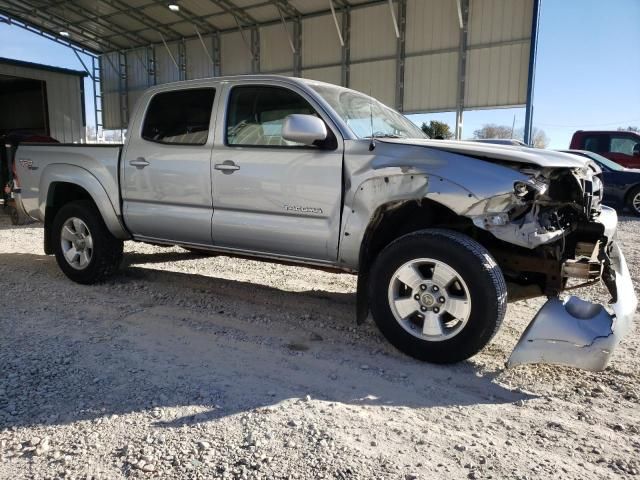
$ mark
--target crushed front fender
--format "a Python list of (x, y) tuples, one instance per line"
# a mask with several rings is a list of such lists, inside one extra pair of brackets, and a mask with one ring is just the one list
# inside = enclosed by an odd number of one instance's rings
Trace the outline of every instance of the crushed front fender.
[(614, 243), (610, 254), (612, 270), (615, 274), (616, 300), (611, 306), (612, 314), (604, 306), (571, 296), (564, 300), (553, 298), (547, 301), (528, 326), (517, 344), (508, 361), (508, 366), (536, 363), (555, 364), (595, 371), (603, 370), (607, 365), (614, 350), (621, 340), (630, 330), (638, 302), (626, 261), (618, 245)]

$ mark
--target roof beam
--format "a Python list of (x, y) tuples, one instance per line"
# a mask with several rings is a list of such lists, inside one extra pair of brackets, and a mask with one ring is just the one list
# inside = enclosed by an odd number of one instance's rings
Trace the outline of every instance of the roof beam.
[[(0, 7), (0, 16), (5, 17), (8, 24), (21, 28), (50, 40), (87, 55), (94, 57), (99, 54), (99, 50), (96, 49), (72, 40), (67, 40), (61, 37), (56, 33), (40, 25), (34, 23), (25, 19), (20, 18), (14, 14), (7, 11), (4, 7)], [(3, 17), (0, 21), (5, 21)]]
[[(199, 20), (200, 27), (204, 29), (203, 34), (220, 31), (218, 27), (207, 20), (223, 15), (230, 15), (234, 17), (237, 22), (241, 23), (245, 26), (259, 24), (256, 20), (245, 12), (234, 5), (230, 5), (227, 0), (208, 0), (209, 2), (222, 9), (222, 12), (217, 12), (207, 15), (199, 17), (193, 13), (187, 10), (191, 18), (188, 18), (182, 15), (180, 20), (163, 24), (161, 25), (165, 28), (170, 28), (176, 25), (184, 23), (185, 21), (193, 23), (195, 19)], [(134, 32), (137, 34), (150, 30), (157, 30), (157, 28), (142, 22), (147, 27)], [(108, 18), (127, 11), (121, 10), (99, 18)], [(139, 9), (157, 5), (160, 1), (154, 0), (151, 4), (147, 4)], [(182, 5), (180, 11), (186, 10)], [(179, 33), (174, 31), (180, 39)], [(111, 35), (106, 38), (114, 38)], [(169, 37), (175, 37), (172, 35), (166, 35)], [(265, 5), (271, 4), (268, 1)], [(131, 8), (127, 10), (137, 10)], [(172, 40), (176, 38), (169, 38)]]
[(140, 8), (131, 8), (121, 0), (100, 0), (104, 3), (114, 8), (122, 10), (128, 10), (130, 15), (133, 19), (155, 31), (166, 35), (169, 37), (180, 38), (183, 36), (174, 29), (165, 25), (159, 23)]
[[(69, 22), (65, 19), (50, 13), (42, 13), (37, 9), (30, 5), (25, 6), (24, 2), (20, 0), (4, 0), (11, 5), (7, 5), (9, 14), (14, 15), (21, 19), (26, 20), (22, 15), (34, 17), (39, 19), (46, 25), (47, 23), (57, 29), (57, 32), (52, 31), (53, 34), (59, 36), (59, 32), (63, 30), (72, 32), (76, 35), (87, 39), (105, 50), (122, 48), (116, 45), (97, 34), (85, 28), (76, 26), (75, 24)], [(14, 12), (10, 11), (15, 8)]]
[[(219, 29), (214, 25), (213, 25), (208, 22), (203, 22), (200, 17), (195, 14), (185, 7), (181, 5), (179, 10), (172, 13), (178, 16), (183, 20), (205, 29), (205, 33), (209, 33), (213, 28), (213, 31), (217, 31)], [(162, 0), (156, 0), (155, 4), (166, 5), (166, 2)]]
[(209, 2), (221, 8), (226, 12), (237, 18), (243, 19), (243, 22), (249, 25), (254, 25), (258, 24), (257, 20), (250, 15), (245, 10), (238, 7), (234, 4), (228, 0), (209, 0)]
[[(135, 7), (128, 6), (125, 8), (116, 7), (107, 3), (110, 7), (114, 9), (115, 11), (96, 16), (99, 19), (106, 20), (118, 15), (127, 14), (134, 11), (138, 12), (147, 8), (155, 5), (155, 2), (150, 0), (150, 3), (145, 4)], [(59, 5), (60, 3), (64, 3), (68, 0), (63, 0), (57, 4)]]
[[(66, 3), (76, 8), (73, 10), (73, 14), (80, 17), (84, 20), (89, 22), (93, 22), (99, 25), (103, 28), (114, 33), (106, 37), (104, 35), (100, 35), (101, 38), (110, 39), (116, 36), (122, 36), (126, 37), (135, 44), (143, 46), (149, 43), (148, 40), (132, 32), (128, 31), (122, 27), (111, 22), (108, 22), (102, 19), (97, 15), (93, 18), (81, 14), (86, 8), (72, 0), (66, 0)], [(51, 11), (51, 6), (47, 10)]]
[(297, 17), (301, 16), (301, 12), (287, 0), (270, 0), (269, 4), (270, 3), (274, 5), (279, 11), (287, 14), (285, 16), (293, 17)]

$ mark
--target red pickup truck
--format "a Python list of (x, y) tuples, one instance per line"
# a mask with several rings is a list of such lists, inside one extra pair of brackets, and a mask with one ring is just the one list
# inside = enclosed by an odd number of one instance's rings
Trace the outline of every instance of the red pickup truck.
[(640, 134), (636, 132), (620, 130), (612, 131), (580, 131), (574, 132), (569, 149), (585, 150), (597, 153), (627, 168), (640, 168)]

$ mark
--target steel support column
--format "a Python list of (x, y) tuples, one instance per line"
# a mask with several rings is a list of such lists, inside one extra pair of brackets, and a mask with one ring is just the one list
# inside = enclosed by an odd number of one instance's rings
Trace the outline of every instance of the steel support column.
[(156, 62), (155, 47), (152, 45), (147, 47), (147, 72), (148, 76), (147, 80), (148, 86), (153, 86), (157, 84), (156, 75)]
[(351, 17), (351, 7), (348, 6), (343, 8), (342, 13), (342, 37), (344, 44), (342, 48), (341, 71), (341, 85), (348, 88), (350, 84), (350, 63)]
[(221, 76), (221, 66), (222, 68), (221, 61), (221, 37), (219, 32), (217, 32), (212, 35), (212, 45), (213, 47), (212, 54), (214, 62), (213, 69), (213, 76)]
[(541, 0), (534, 0), (531, 34), (531, 38), (528, 71), (527, 93), (525, 115), (524, 140), (525, 144), (531, 144), (533, 140), (532, 136), (533, 124), (533, 109), (534, 91), (535, 71), (537, 51), (537, 43), (539, 23), (540, 7)]
[(118, 52), (118, 66), (119, 88), (119, 92), (120, 120), (121, 130), (126, 128), (128, 123), (129, 118), (128, 105), (129, 101), (128, 96), (127, 67), (127, 60), (124, 52)]
[(181, 80), (186, 80), (187, 75), (186, 54), (186, 46), (185, 41), (186, 40), (182, 39), (177, 43), (178, 51), (179, 78)]
[(294, 76), (298, 77), (302, 77), (302, 21), (300, 16), (297, 16), (293, 24), (294, 26), (293, 32), (294, 54)]
[(465, 94), (466, 70), (468, 43), (468, 27), (469, 5), (469, 0), (457, 0), (459, 5), (459, 9), (462, 19), (462, 27), (460, 30), (459, 57), (458, 70), (458, 85), (456, 107), (456, 116), (455, 139), (462, 139), (464, 102)]
[(406, 26), (407, 0), (398, 0), (398, 31), (399, 35), (397, 39), (396, 62), (396, 78), (395, 101), (397, 110), (403, 112), (404, 94), (405, 59)]
[(92, 57), (93, 83), (93, 92), (94, 116), (96, 141), (99, 141), (103, 128), (103, 100), (102, 91), (102, 62), (101, 57)]
[(252, 73), (260, 73), (260, 42), (259, 27), (254, 25), (251, 29), (251, 42), (252, 64)]

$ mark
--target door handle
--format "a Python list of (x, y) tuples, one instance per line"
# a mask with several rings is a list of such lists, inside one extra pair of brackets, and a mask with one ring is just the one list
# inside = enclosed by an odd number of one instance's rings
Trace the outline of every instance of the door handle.
[(142, 157), (138, 157), (137, 159), (133, 160), (132, 160), (128, 163), (132, 166), (135, 166), (136, 168), (141, 169), (151, 164)]
[(240, 169), (240, 166), (236, 165), (233, 161), (227, 160), (222, 163), (218, 164), (215, 164), (214, 168), (221, 171), (225, 174), (230, 174)]

